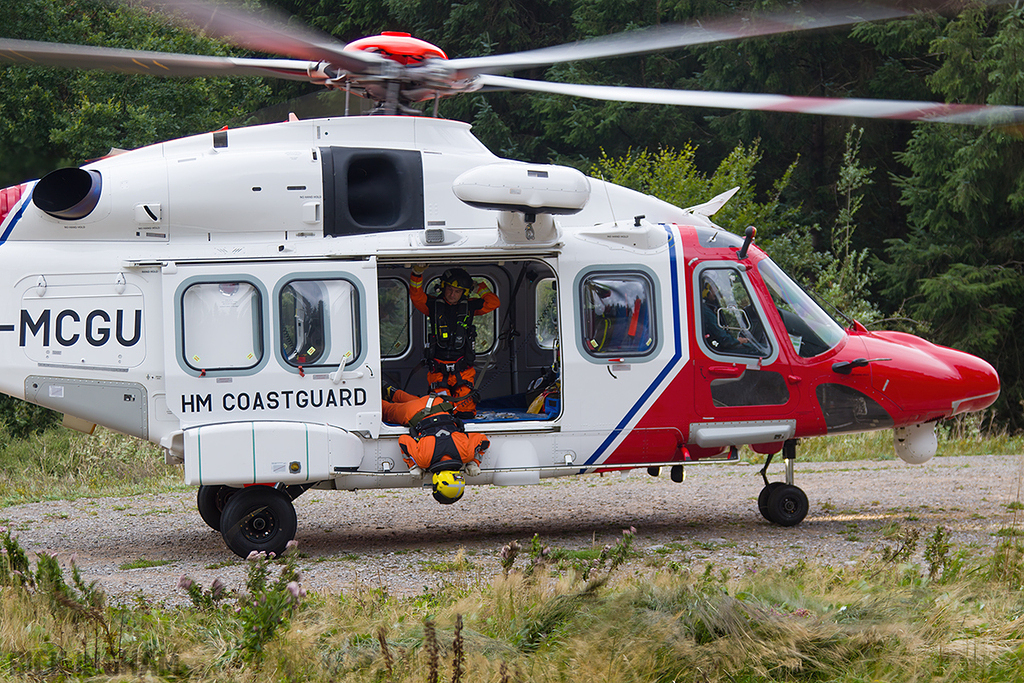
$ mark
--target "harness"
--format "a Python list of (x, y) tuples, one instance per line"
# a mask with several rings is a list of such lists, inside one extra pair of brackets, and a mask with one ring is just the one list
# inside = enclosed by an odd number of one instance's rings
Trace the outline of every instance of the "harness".
[(414, 423), (410, 421), (410, 434), (417, 442), (426, 437), (434, 437), (433, 452), (431, 462), (427, 470), (432, 473), (447, 470), (461, 470), (463, 464), (459, 450), (453, 438), (453, 434), (457, 432), (464, 432), (464, 426), (462, 422), (447, 412), (440, 412), (429, 415), (418, 420)]
[(468, 299), (464, 297), (454, 305), (448, 304), (439, 297), (434, 299), (431, 316), (431, 329), (429, 339), (429, 354), (431, 358), (449, 362), (472, 354), (476, 333), (475, 327), (472, 323), (473, 313)]
[(426, 405), (419, 411), (409, 418), (408, 423), (413, 436), (418, 439), (420, 437), (413, 430), (428, 419), (446, 416), (451, 417), (450, 412), (454, 406), (449, 402), (436, 396), (430, 396), (427, 400)]

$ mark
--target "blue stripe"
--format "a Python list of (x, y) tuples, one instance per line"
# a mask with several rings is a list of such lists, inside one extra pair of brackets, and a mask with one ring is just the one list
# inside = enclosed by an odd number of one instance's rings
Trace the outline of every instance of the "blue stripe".
[[(673, 356), (651, 385), (647, 388), (638, 401), (634, 404), (615, 428), (587, 461), (585, 465), (591, 465), (602, 456), (614, 440), (619, 432), (629, 423), (640, 408), (665, 379), (682, 357), (682, 346), (681, 315), (679, 297), (679, 279), (677, 269), (677, 260), (675, 248), (675, 238), (671, 227), (662, 224), (668, 235), (673, 315), (673, 323), (675, 351)], [(586, 470), (580, 469), (581, 474)]]
[(35, 186), (34, 182), (24, 196), (21, 207), (8, 224), (8, 227), (0, 237), (0, 245), (3, 245), (7, 240), (11, 232), (22, 216), (30, 202), (30, 196)]

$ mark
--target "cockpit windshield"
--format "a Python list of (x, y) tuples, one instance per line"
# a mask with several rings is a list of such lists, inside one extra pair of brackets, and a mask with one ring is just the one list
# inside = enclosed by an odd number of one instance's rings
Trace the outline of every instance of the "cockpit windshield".
[(758, 268), (788, 333), (789, 338), (797, 354), (803, 357), (815, 357), (833, 348), (846, 336), (843, 328), (814, 302), (812, 298), (769, 258), (758, 262)]

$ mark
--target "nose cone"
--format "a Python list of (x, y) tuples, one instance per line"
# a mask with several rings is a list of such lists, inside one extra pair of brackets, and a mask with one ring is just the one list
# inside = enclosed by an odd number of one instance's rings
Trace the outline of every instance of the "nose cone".
[(864, 340), (870, 358), (887, 358), (891, 360), (870, 363), (873, 388), (886, 396), (905, 412), (904, 419), (895, 420), (898, 424), (915, 423), (984, 409), (994, 403), (1000, 392), (999, 376), (991, 365), (978, 357), (953, 349), (936, 345), (912, 335), (893, 332), (880, 332), (867, 335)]

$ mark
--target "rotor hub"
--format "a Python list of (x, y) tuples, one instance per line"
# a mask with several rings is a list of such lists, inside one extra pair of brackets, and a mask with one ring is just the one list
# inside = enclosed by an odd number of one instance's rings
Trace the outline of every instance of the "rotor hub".
[(374, 53), (406, 66), (421, 64), (430, 59), (448, 59), (446, 53), (438, 47), (426, 41), (412, 37), (409, 33), (385, 31), (379, 35), (366, 37), (349, 43), (345, 46), (345, 50), (357, 50)]

